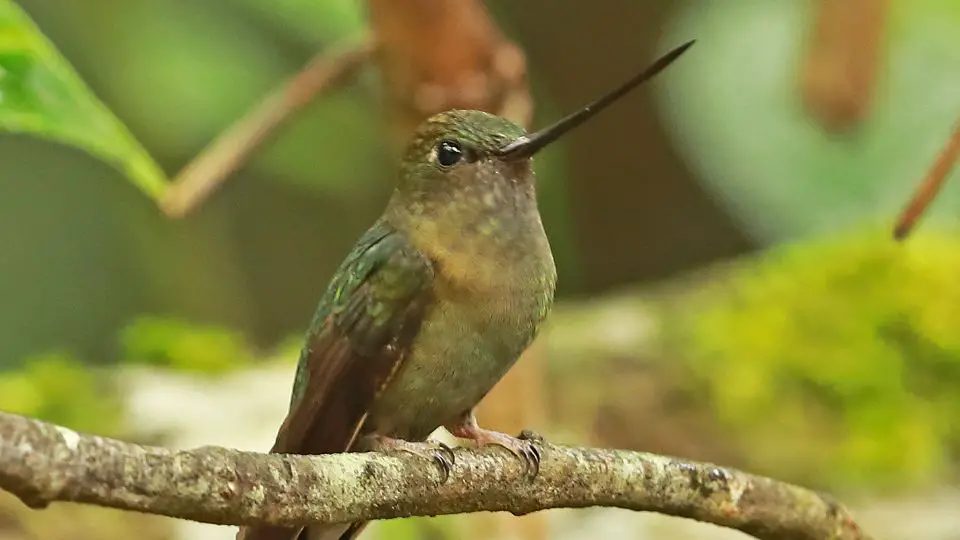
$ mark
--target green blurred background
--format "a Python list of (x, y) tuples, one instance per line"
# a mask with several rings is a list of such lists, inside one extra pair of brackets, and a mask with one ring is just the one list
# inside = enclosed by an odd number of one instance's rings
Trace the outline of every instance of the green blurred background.
[[(659, 79), (539, 158), (542, 212), (560, 268), (559, 304), (546, 335), (549, 432), (566, 433), (564, 441), (633, 447), (716, 461), (872, 500), (951, 485), (960, 451), (960, 178), (955, 174), (914, 237), (899, 245), (889, 237), (894, 218), (946, 140), (960, 113), (960, 4), (944, 0), (890, 1), (872, 102), (856, 130), (829, 131), (803, 106), (797, 80), (818, 3), (798, 0), (608, 1), (597, 7), (570, 0), (486, 1), (501, 29), (524, 49), (536, 105), (535, 125), (542, 125), (585, 102), (668, 48), (696, 36), (698, 45)], [(198, 388), (213, 387), (242, 367), (258, 369), (276, 359), (287, 376), (302, 332), (330, 276), (356, 238), (379, 213), (391, 190), (393, 169), (375, 71), (311, 104), (201, 208), (183, 220), (171, 220), (118, 169), (76, 147), (20, 133), (0, 133), (0, 409), (32, 414), (87, 430), (165, 442), (162, 434), (144, 435), (127, 407), (130, 381), (114, 377), (116, 364), (199, 377)], [(216, 136), (318, 51), (364, 32), (364, 4), (356, 0), (87, 0), (83, 2), (16, 1), (171, 177)], [(34, 535), (56, 537), (66, 532), (33, 524)], [(287, 380), (276, 387), (278, 403), (286, 401)], [(960, 538), (960, 524), (939, 538)], [(252, 446), (268, 447), (270, 433)]]

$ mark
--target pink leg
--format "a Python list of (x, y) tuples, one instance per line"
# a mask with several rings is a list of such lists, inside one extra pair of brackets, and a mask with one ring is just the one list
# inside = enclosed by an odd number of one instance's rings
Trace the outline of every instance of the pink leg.
[(533, 478), (538, 474), (541, 458), (541, 451), (535, 441), (511, 436), (503, 433), (481, 428), (478, 424), (473, 409), (462, 415), (456, 422), (444, 426), (454, 437), (473, 440), (479, 445), (497, 445), (505, 448), (524, 461), (526, 474)]

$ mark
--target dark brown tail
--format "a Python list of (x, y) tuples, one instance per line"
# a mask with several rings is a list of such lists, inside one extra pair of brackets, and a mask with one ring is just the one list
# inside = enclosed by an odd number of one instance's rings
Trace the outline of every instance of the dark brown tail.
[(259, 526), (257, 527), (240, 527), (235, 540), (296, 540), (299, 530), (276, 527)]
[(358, 537), (369, 522), (358, 522), (350, 524), (335, 524), (309, 527), (300, 529), (266, 526), (240, 527), (235, 540), (353, 540)]
[(339, 524), (316, 526), (301, 529), (259, 526), (255, 527), (241, 527), (235, 540), (352, 540), (365, 528), (366, 522), (353, 524)]

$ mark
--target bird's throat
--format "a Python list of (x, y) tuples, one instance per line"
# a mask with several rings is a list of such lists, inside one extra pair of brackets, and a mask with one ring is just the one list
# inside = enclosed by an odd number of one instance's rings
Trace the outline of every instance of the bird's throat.
[(434, 261), (442, 275), (455, 282), (474, 289), (489, 287), (509, 287), (516, 272), (535, 271), (554, 263), (539, 214), (533, 187), (512, 185), (499, 189), (469, 190), (457, 197), (442, 201), (436, 200), (400, 205), (401, 211), (388, 214), (388, 218), (401, 230), (407, 234), (414, 245)]

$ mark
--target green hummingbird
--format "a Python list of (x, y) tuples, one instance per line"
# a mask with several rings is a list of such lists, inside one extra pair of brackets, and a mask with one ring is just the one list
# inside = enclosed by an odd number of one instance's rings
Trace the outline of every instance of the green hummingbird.
[[(552, 306), (558, 273), (538, 209), (532, 156), (668, 66), (695, 42), (691, 41), (671, 51), (608, 94), (545, 129), (529, 134), (507, 119), (476, 110), (451, 110), (433, 116), (420, 125), (406, 148), (399, 172), (399, 181), (382, 216), (365, 232), (340, 266), (319, 303), (299, 359), (288, 415), (270, 452), (302, 455), (390, 449), (402, 450), (437, 461), (447, 478), (454, 459), (451, 450), (441, 443), (423, 443), (441, 425), (456, 437), (504, 447), (522, 459), (533, 476), (538, 470), (540, 455), (536, 442), (479, 427), (473, 409), (510, 368), (535, 337)], [(354, 539), (366, 523), (311, 525), (305, 528), (241, 527), (237, 540), (324, 540)]]

